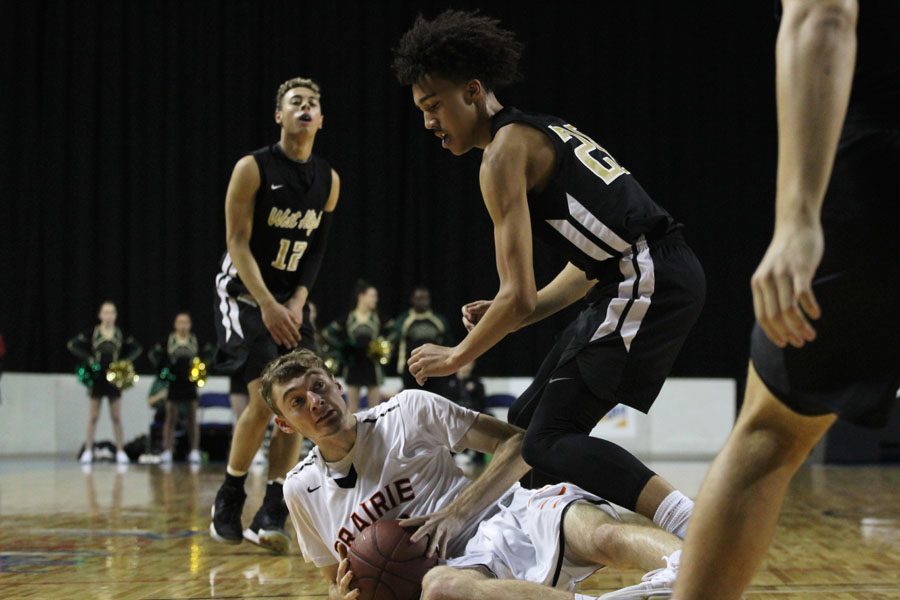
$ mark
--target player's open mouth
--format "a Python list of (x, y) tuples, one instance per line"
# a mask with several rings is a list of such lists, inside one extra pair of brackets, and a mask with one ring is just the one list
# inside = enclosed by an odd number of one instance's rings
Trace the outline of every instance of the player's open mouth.
[(435, 135), (440, 138), (442, 143), (442, 147), (447, 147), (450, 137), (446, 132), (440, 131), (439, 132), (435, 132)]
[(299, 116), (299, 120), (306, 122), (311, 122), (313, 118), (309, 115), (305, 113), (304, 113)]

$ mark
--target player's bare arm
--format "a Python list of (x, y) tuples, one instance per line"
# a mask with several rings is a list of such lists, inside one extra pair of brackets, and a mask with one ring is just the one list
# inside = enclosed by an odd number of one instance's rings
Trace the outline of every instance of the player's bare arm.
[(441, 556), (446, 556), (446, 546), (476, 515), (495, 502), (517, 481), (531, 469), (521, 457), (521, 446), (524, 434), (522, 429), (501, 421), (489, 415), (480, 414), (462, 440), (460, 445), (480, 452), (492, 454), (492, 460), (480, 477), (462, 491), (453, 502), (438, 512), (401, 521), (403, 526), (420, 526), (411, 539), (413, 543), (426, 536), (431, 536), (431, 543), (427, 555), (431, 557), (437, 548)]
[[(583, 271), (571, 263), (567, 264), (547, 286), (537, 291), (537, 302), (533, 313), (519, 325), (518, 329), (534, 324), (582, 299), (585, 295), (596, 282), (588, 279)], [(467, 331), (471, 331), (480, 320), (492, 303), (490, 300), (481, 300), (468, 303), (462, 307), (462, 321)]]
[(291, 311), (277, 302), (264, 283), (259, 267), (250, 250), (255, 197), (260, 185), (259, 169), (253, 157), (248, 155), (240, 159), (236, 165), (231, 178), (226, 195), (226, 237), (228, 251), (242, 280), (261, 309), (263, 321), (276, 343), (293, 349), (299, 342), (299, 323)]
[(448, 375), (485, 353), (533, 313), (537, 300), (537, 293), (533, 270), (531, 226), (527, 203), (527, 189), (528, 145), (519, 128), (503, 128), (485, 150), (480, 169), (480, 182), (485, 204), (493, 222), (497, 269), (500, 282), (499, 291), (477, 325), (464, 340), (454, 348), (426, 345), (416, 348), (409, 361), (410, 371), (421, 384), (430, 376)]
[(770, 246), (751, 280), (756, 318), (767, 336), (781, 348), (789, 344), (798, 348), (815, 338), (815, 331), (808, 320), (820, 317), (820, 310), (812, 290), (812, 279), (825, 251), (820, 213), (849, 99), (856, 53), (856, 28), (857, 6), (854, 0), (785, 0), (783, 20), (776, 46), (776, 72), (778, 127), (779, 136), (775, 231)]
[[(565, 268), (546, 286), (537, 292), (537, 299), (535, 308), (529, 316), (516, 327), (519, 329), (537, 322), (551, 315), (581, 299), (595, 282), (588, 280), (583, 271), (571, 264), (567, 264)], [(515, 124), (501, 129), (496, 141), (501, 142), (508, 135), (512, 135), (527, 147), (526, 175), (528, 191), (542, 189), (553, 175), (556, 165), (556, 159), (552, 144), (547, 139), (545, 135), (534, 128), (523, 125)], [(464, 326), (470, 332), (487, 311), (493, 301), (481, 300), (465, 304), (462, 309)]]
[[(302, 325), (303, 313), (303, 309), (309, 296), (309, 289), (304, 285), (299, 285), (292, 296), (286, 303), (287, 308), (291, 310), (298, 322)], [(324, 212), (329, 213), (333, 213), (337, 207), (340, 191), (340, 179), (336, 171), (332, 168), (332, 183), (330, 192), (324, 207)]]

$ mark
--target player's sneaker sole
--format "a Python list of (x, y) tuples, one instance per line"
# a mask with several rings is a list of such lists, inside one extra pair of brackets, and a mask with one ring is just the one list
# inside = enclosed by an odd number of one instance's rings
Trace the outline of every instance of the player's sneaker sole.
[(215, 508), (214, 504), (211, 508), (211, 518), (212, 520), (209, 527), (210, 536), (216, 541), (227, 544), (234, 545), (240, 544), (243, 540), (243, 538), (235, 538), (237, 539), (226, 538), (218, 534), (215, 528)]
[(267, 549), (277, 554), (287, 554), (291, 546), (291, 542), (290, 538), (284, 531), (278, 530), (271, 530), (261, 529), (255, 533), (252, 529), (248, 528), (243, 531), (243, 538), (259, 546)]

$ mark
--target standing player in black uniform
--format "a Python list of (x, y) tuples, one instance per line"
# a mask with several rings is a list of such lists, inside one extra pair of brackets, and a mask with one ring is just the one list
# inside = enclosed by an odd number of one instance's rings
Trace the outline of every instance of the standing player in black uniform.
[(216, 300), (218, 345), (217, 368), (226, 373), (238, 373), (248, 385), (250, 400), (235, 426), (225, 480), (216, 496), (210, 532), (215, 540), (237, 544), (244, 538), (281, 553), (288, 549), (290, 541), (283, 528), (287, 514), (282, 491), (283, 477), (299, 457), (301, 438), (275, 429), (269, 449), (268, 483), (264, 501), (249, 527), (242, 534), (241, 514), (245, 499), (244, 482), (254, 456), (261, 443), (272, 414), (260, 395), (258, 380), (264, 366), (279, 355), (298, 346), (315, 350), (315, 335), (308, 318), (307, 297), (318, 274), (339, 192), (339, 176), (324, 159), (312, 153), (316, 134), (323, 124), (319, 85), (309, 79), (297, 78), (284, 82), (277, 90), (275, 120), (281, 127), (280, 140), (239, 159), (231, 178), (225, 201), (227, 246), (216, 281)]
[(130, 460), (124, 450), (124, 437), (121, 422), (121, 390), (106, 379), (106, 372), (111, 363), (122, 360), (133, 361), (141, 354), (142, 346), (130, 336), (125, 335), (120, 328), (116, 326), (117, 314), (117, 306), (111, 301), (104, 301), (101, 305), (98, 314), (99, 324), (90, 331), (81, 333), (69, 340), (67, 347), (74, 356), (91, 366), (96, 364), (98, 368), (92, 369), (96, 375), (89, 389), (90, 411), (84, 449), (79, 460), (84, 464), (90, 464), (93, 459), (92, 451), (96, 424), (98, 419), (103, 397), (108, 399), (112, 426), (117, 450), (116, 459), (118, 464), (128, 464)]
[(681, 599), (739, 598), (765, 555), (791, 478), (837, 417), (872, 428), (886, 423), (900, 382), (900, 357), (895, 346), (900, 335), (900, 261), (900, 237), (896, 230), (900, 212), (900, 3), (850, 0), (785, 0), (776, 49), (776, 72), (779, 145), (775, 227), (772, 241), (752, 280), (753, 300), (758, 324), (752, 333), (751, 360), (744, 404), (736, 426), (702, 486), (686, 547), (676, 596)]
[[(515, 79), (522, 45), (495, 20), (470, 12), (447, 11), (430, 22), (420, 17), (402, 39), (395, 54), (394, 69), (401, 83), (411, 85), (415, 104), (424, 114), (424, 123), (455, 156), (481, 147), (480, 185), (493, 224), (500, 289), (493, 300), (467, 304), (462, 311), (470, 334), (454, 348), (426, 344), (414, 351), (408, 365), (420, 383), (430, 377), (450, 374), (488, 350), (509, 333), (538, 321), (584, 298), (589, 305), (559, 337), (531, 386), (510, 409), (509, 422), (527, 428), (522, 455), (531, 466), (647, 516), (682, 538), (693, 503), (620, 446), (588, 435), (601, 417), (620, 402), (646, 412), (654, 401), (705, 300), (705, 281), (702, 269), (671, 216), (651, 200), (632, 175), (593, 140), (563, 119), (521, 112), (501, 105), (493, 91)], [(532, 232), (560, 252), (570, 263), (544, 289), (536, 290), (532, 259)]]

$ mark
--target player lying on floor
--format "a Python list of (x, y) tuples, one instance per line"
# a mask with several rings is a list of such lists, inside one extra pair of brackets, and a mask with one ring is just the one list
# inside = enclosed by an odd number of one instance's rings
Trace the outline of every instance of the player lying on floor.
[[(605, 565), (656, 570), (633, 594), (654, 590), (661, 598), (673, 586), (681, 541), (659, 528), (622, 523), (613, 506), (573, 485), (563, 483), (534, 490), (522, 489), (517, 482), (529, 469), (520, 454), (523, 431), (490, 416), (470, 411), (434, 394), (418, 390), (405, 391), (377, 407), (353, 415), (347, 410), (340, 383), (335, 381), (318, 355), (302, 349), (270, 362), (262, 377), (262, 395), (275, 413), (277, 426), (306, 436), (317, 445), (288, 475), (283, 490), (305, 560), (315, 563), (330, 585), (329, 598), (353, 599), (358, 591), (350, 589), (345, 545), (375, 520), (411, 515), (402, 525), (420, 525), (414, 539), (428, 535), (445, 564), (429, 571), (423, 583), (423, 598), (554, 598), (572, 600), (574, 585)], [(451, 453), (468, 448), (494, 455), (483, 475), (472, 483), (457, 469)]]

